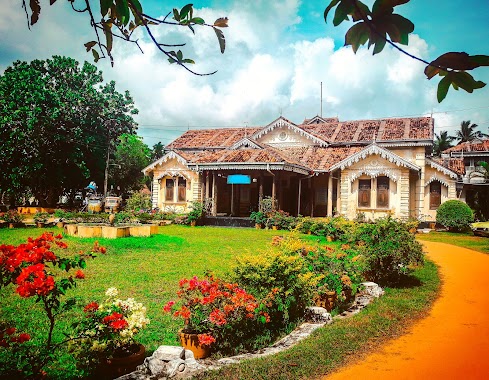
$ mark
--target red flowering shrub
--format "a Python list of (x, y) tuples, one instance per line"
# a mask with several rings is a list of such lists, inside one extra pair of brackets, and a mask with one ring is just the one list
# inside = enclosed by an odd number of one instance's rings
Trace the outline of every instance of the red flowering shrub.
[(199, 342), (203, 345), (213, 344), (213, 348), (224, 353), (234, 352), (242, 348), (248, 349), (253, 343), (258, 324), (266, 323), (269, 319), (269, 315), (261, 311), (261, 304), (250, 294), (236, 284), (227, 282), (216, 278), (211, 275), (201, 280), (194, 276), (191, 280), (183, 279), (179, 281), (180, 290), (176, 293), (181, 302), (179, 307), (175, 307), (176, 301), (170, 301), (164, 306), (163, 310), (168, 313), (173, 312), (173, 317), (181, 317), (184, 321), (184, 333), (199, 333)]
[[(85, 255), (92, 258), (94, 254), (80, 255), (70, 258), (58, 257), (51, 248), (66, 249), (67, 245), (61, 241), (62, 236), (47, 232), (36, 238), (28, 238), (27, 242), (17, 246), (0, 244), (0, 288), (6, 287), (10, 285), (15, 286), (16, 293), (22, 298), (37, 297), (37, 301), (42, 305), (49, 323), (49, 328), (45, 347), (39, 351), (42, 357), (36, 357), (32, 353), (27, 354), (13, 349), (11, 343), (22, 343), (31, 339), (27, 332), (19, 335), (13, 335), (14, 330), (10, 329), (0, 330), (0, 346), (12, 348), (8, 355), (4, 355), (5, 361), (0, 360), (0, 367), (4, 367), (14, 372), (19, 371), (18, 366), (20, 362), (26, 363), (22, 368), (35, 376), (43, 373), (42, 368), (52, 356), (52, 340), (55, 318), (62, 312), (67, 310), (76, 303), (72, 300), (61, 301), (66, 291), (76, 285), (73, 276), (69, 275), (65, 278), (55, 278), (53, 271), (56, 267), (67, 272), (77, 268), (85, 268)], [(79, 270), (74, 277), (79, 279), (85, 277), (83, 271)], [(97, 247), (100, 252), (101, 247)]]

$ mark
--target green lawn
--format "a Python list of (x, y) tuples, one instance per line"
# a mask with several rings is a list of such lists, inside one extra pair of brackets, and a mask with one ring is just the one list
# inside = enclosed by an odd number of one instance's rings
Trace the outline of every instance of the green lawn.
[[(270, 248), (271, 238), (275, 235), (284, 235), (283, 231), (202, 227), (195, 228), (171, 225), (159, 229), (160, 234), (147, 238), (98, 239), (100, 244), (107, 247), (108, 253), (88, 262), (85, 281), (80, 279), (78, 288), (70, 293), (86, 300), (103, 300), (106, 288), (116, 286), (120, 291), (121, 298), (132, 297), (146, 306), (151, 323), (139, 336), (138, 340), (145, 345), (150, 353), (160, 344), (177, 345), (176, 332), (181, 326), (168, 315), (163, 314), (162, 307), (169, 300), (175, 297), (179, 279), (195, 275), (200, 276), (207, 270), (211, 270), (218, 275), (227, 274), (238, 256), (251, 253), (257, 255)], [(437, 294), (439, 283), (436, 268), (431, 262), (417, 272), (414, 280), (402, 288), (386, 289), (386, 295), (353, 318), (337, 322), (318, 331), (302, 343), (286, 352), (263, 359), (251, 361), (227, 368), (219, 373), (204, 374), (205, 378), (252, 379), (283, 379), (312, 378), (326, 373), (388, 339), (403, 332), (410, 323), (426, 314)], [(21, 299), (13, 293), (13, 287), (0, 291), (0, 307), (2, 318), (15, 321), (19, 328), (30, 331), (37, 328), (37, 334), (46, 334), (47, 322), (43, 314), (35, 312), (37, 307), (32, 300)], [(40, 229), (20, 229), (16, 230), (0, 229), (0, 243), (19, 244), (29, 236), (39, 236)], [(73, 363), (68, 355), (59, 352), (59, 359), (50, 369), (49, 374), (59, 379), (73, 378)], [(64, 239), (69, 246), (68, 254), (89, 250), (97, 239), (81, 239), (69, 237)], [(69, 314), (57, 325), (57, 331), (63, 331), (73, 318), (74, 314)], [(310, 243), (318, 242), (324, 244), (325, 240), (314, 236), (302, 235)], [(56, 234), (62, 230), (51, 228)], [(63, 339), (60, 334), (55, 339)], [(30, 313), (24, 313), (27, 307)]]
[(420, 241), (429, 241), (446, 243), (458, 246), (467, 248), (484, 253), (489, 253), (489, 238), (483, 237), (474, 236), (472, 232), (463, 233), (443, 232), (437, 232), (433, 231), (426, 234), (424, 233), (418, 234), (417, 237)]
[[(172, 225), (159, 228), (159, 234), (148, 238), (140, 237), (131, 237), (118, 239), (81, 239), (73, 237), (67, 237), (63, 239), (69, 246), (67, 254), (74, 254), (82, 250), (86, 252), (90, 250), (96, 240), (103, 246), (107, 246), (107, 253), (87, 262), (87, 267), (84, 271), (87, 278), (78, 281), (78, 287), (68, 294), (82, 299), (103, 301), (105, 289), (115, 287), (119, 289), (121, 298), (133, 297), (147, 307), (147, 313), (152, 323), (138, 335), (138, 339), (151, 352), (162, 344), (177, 345), (176, 333), (180, 327), (181, 322), (162, 312), (162, 308), (168, 301), (175, 298), (179, 280), (185, 277), (202, 276), (207, 269), (219, 276), (229, 272), (237, 257), (244, 254), (258, 254), (270, 248), (271, 236), (284, 234), (283, 231), (202, 227), (192, 227)], [(33, 299), (22, 299), (13, 292), (15, 288), (11, 287), (0, 290), (0, 301), (1, 319), (15, 321), (19, 328), (31, 332), (34, 326), (38, 334), (45, 334), (47, 323), (44, 314), (34, 312), (40, 309)], [(0, 244), (19, 244), (26, 241), (28, 236), (37, 237), (45, 230), (30, 228), (26, 229), (0, 229)], [(73, 318), (73, 314), (67, 314), (57, 326), (56, 331), (63, 331)], [(59, 376), (70, 378), (69, 372), (60, 371)], [(57, 228), (49, 228), (56, 234), (62, 231)], [(24, 311), (27, 306), (30, 310), (27, 319)], [(64, 336), (57, 334), (54, 339), (61, 340)], [(64, 368), (73, 363), (60, 363)]]

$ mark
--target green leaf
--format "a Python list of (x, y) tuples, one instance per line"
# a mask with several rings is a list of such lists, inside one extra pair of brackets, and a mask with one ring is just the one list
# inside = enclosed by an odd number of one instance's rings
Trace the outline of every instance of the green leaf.
[(187, 17), (193, 6), (193, 4), (187, 4), (181, 9), (180, 14), (180, 18), (183, 19)]
[(479, 66), (489, 66), (489, 56), (485, 55), (476, 55), (468, 57), (470, 61), (471, 62), (478, 65)]
[(476, 81), (469, 73), (461, 71), (463, 72), (450, 72), (449, 74), (451, 78), (453, 84), (455, 84), (469, 93), (473, 93), (473, 90), (483, 88), (486, 84), (481, 81)]
[(106, 14), (107, 15), (109, 9), (113, 3), (113, 0), (100, 0), (101, 14), (103, 18)]
[(393, 14), (382, 18), (382, 23), (387, 33), (389, 33), (390, 39), (394, 42), (400, 43), (406, 45), (408, 44), (409, 33), (412, 33), (414, 30), (414, 24), (409, 20), (397, 14)]
[(168, 58), (169, 63), (172, 64), (178, 62), (176, 60), (172, 58)]
[(177, 20), (175, 21), (180, 22), (180, 16), (178, 10), (175, 8), (173, 8), (173, 16), (174, 20)]
[(95, 63), (99, 61), (100, 57), (98, 52), (96, 51), (98, 50), (92, 49), (92, 53), (94, 57), (94, 61)]
[(371, 15), (371, 13), (369, 7), (360, 1), (356, 1), (357, 7), (354, 7), (352, 12), (351, 14), (354, 22), (364, 20), (366, 17)]
[(134, 6), (135, 10), (136, 10), (136, 14), (142, 14), (143, 12), (142, 6), (139, 0), (131, 0), (132, 6)]
[(183, 58), (183, 54), (181, 50), (179, 50), (176, 54), (178, 60), (181, 61)]
[[(384, 48), (386, 44), (386, 42), (385, 38), (380, 38), (379, 38), (375, 44), (373, 52), (373, 55), (380, 53)], [(385, 37), (385, 35), (383, 36)]]
[(116, 9), (119, 21), (120, 21), (122, 25), (126, 25), (129, 23), (130, 17), (129, 12), (130, 12), (127, 0), (116, 0)]
[(113, 36), (111, 30), (112, 23), (102, 23), (103, 27), (104, 33), (106, 37), (106, 48), (109, 55), (112, 49), (113, 40)]
[(393, 13), (393, 8), (396, 6), (404, 4), (409, 2), (411, 0), (376, 0), (373, 6), (372, 7), (372, 11), (374, 14), (385, 13)]
[(87, 48), (86, 49), (87, 52), (91, 50), (91, 48), (97, 44), (97, 42), (95, 41), (91, 41), (86, 43), (83, 45)]
[(324, 18), (326, 24), (327, 22), (327, 16), (330, 10), (338, 4), (340, 0), (332, 0), (328, 6), (326, 8), (324, 12)]
[(437, 94), (437, 99), (440, 104), (445, 98), (448, 92), (449, 87), (451, 83), (449, 76), (445, 76), (439, 83), (438, 85)]
[(184, 63), (195, 64), (195, 61), (191, 59), (185, 59), (181, 61)]
[(222, 31), (219, 29), (215, 27), (213, 27), (219, 42), (220, 48), (221, 53), (224, 53), (225, 49), (225, 37)]
[(336, 9), (335, 14), (333, 21), (333, 26), (337, 26), (346, 20), (349, 20), (348, 15), (349, 14), (353, 11), (354, 7), (353, 3), (343, 0), (338, 6)]
[(370, 30), (368, 26), (365, 22), (361, 22), (352, 26), (347, 32), (345, 36), (345, 45), (351, 45), (354, 53), (356, 53), (359, 47), (367, 42), (369, 38), (370, 34)]
[(190, 21), (195, 24), (202, 25), (205, 23), (204, 19), (203, 19), (199, 17), (195, 17), (190, 20)]

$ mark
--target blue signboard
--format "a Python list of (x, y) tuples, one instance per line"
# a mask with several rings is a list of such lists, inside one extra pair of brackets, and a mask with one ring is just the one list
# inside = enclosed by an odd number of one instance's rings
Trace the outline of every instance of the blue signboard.
[(234, 174), (232, 175), (228, 175), (227, 178), (227, 184), (249, 184), (251, 183), (251, 179), (249, 175), (238, 174)]

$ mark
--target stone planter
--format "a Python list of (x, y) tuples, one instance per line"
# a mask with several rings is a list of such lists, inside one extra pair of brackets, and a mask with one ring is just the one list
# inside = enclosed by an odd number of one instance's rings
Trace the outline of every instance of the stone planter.
[(68, 236), (77, 236), (78, 226), (77, 224), (65, 224), (64, 228), (65, 232)]
[(262, 228), (262, 224), (258, 223), (255, 223), (255, 228), (257, 229), (261, 229)]
[(102, 237), (107, 238), (117, 238), (130, 236), (130, 227), (126, 226), (122, 227), (108, 226), (102, 226)]
[(8, 226), (10, 229), (15, 228), (20, 228), (25, 226), (24, 223), (20, 222), (10, 222), (9, 221)]
[(93, 226), (85, 225), (78, 225), (77, 234), (77, 236), (81, 238), (102, 237), (102, 226), (96, 226), (98, 225)]
[(65, 224), (65, 222), (59, 221), (61, 222), (57, 222), (56, 225), (58, 228), (64, 228)]
[(146, 225), (134, 226), (130, 226), (129, 229), (129, 236), (143, 236), (145, 237), (153, 235), (151, 234), (156, 234), (158, 230), (158, 225), (148, 224)]
[(180, 343), (184, 348), (193, 352), (195, 359), (202, 359), (210, 356), (211, 352), (211, 347), (206, 345), (202, 347), (199, 343), (198, 334), (192, 334), (184, 333), (181, 329), (178, 334), (179, 334)]
[(37, 229), (38, 228), (44, 228), (46, 226), (46, 222), (36, 222)]

